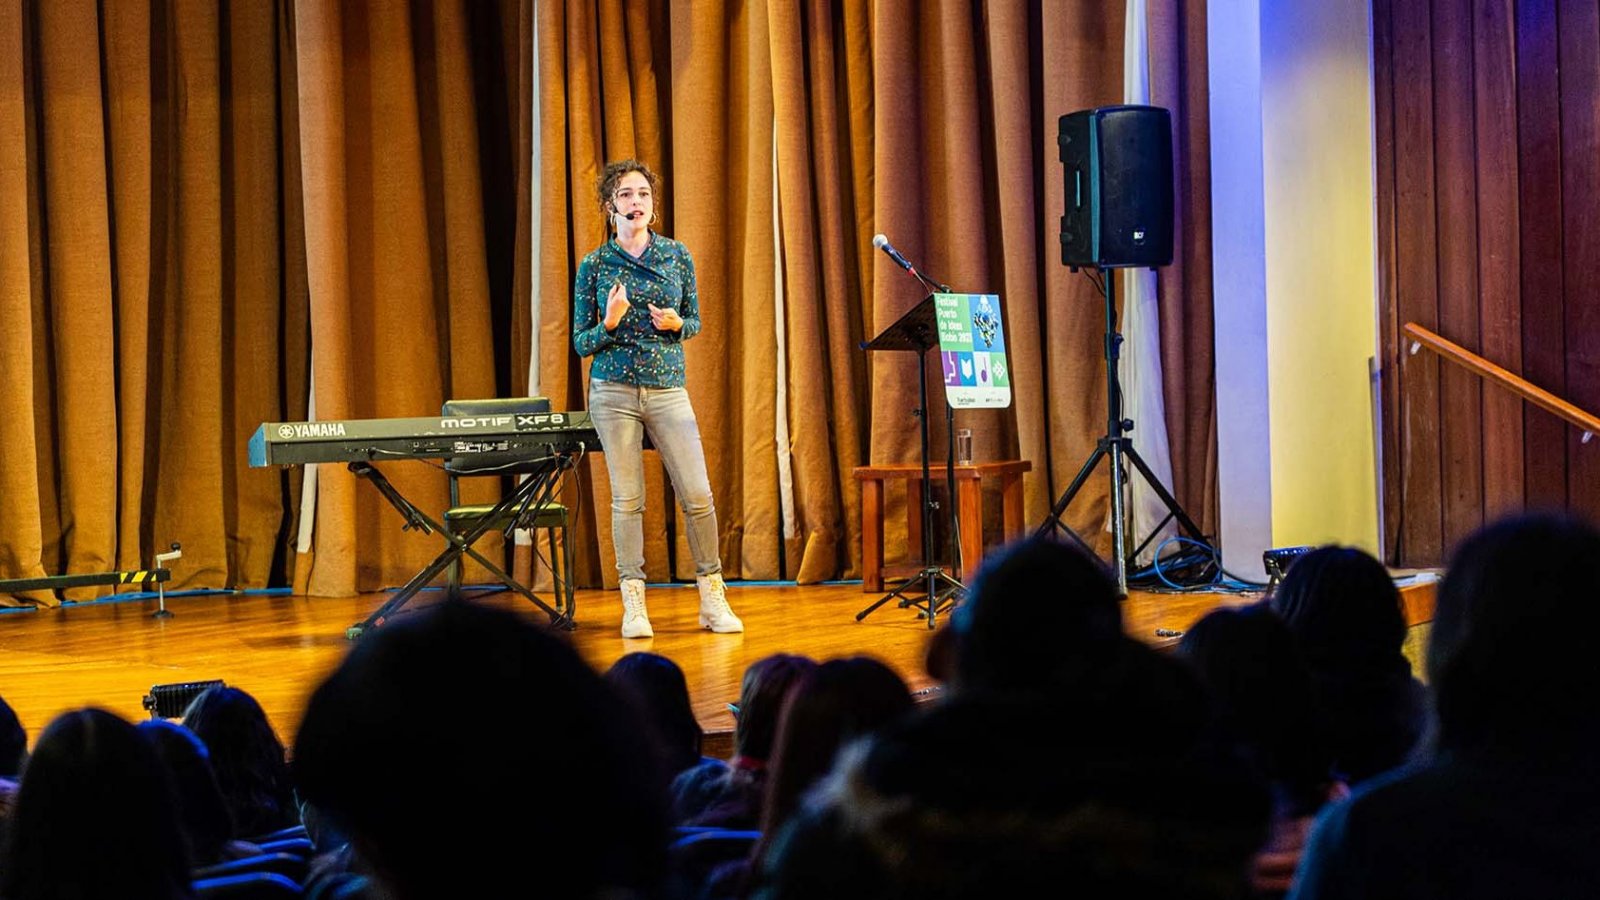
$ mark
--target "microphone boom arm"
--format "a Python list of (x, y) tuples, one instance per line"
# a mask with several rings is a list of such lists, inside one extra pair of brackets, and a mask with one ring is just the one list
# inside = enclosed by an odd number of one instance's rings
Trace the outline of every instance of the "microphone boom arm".
[(927, 287), (933, 292), (942, 293), (951, 293), (950, 287), (923, 274), (892, 246), (885, 235), (880, 233), (873, 238), (873, 246), (881, 250), (897, 264)]

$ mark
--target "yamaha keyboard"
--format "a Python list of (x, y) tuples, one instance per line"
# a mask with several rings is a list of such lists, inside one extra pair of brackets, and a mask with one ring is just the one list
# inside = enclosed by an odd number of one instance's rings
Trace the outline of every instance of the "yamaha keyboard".
[(598, 436), (586, 411), (488, 415), (263, 423), (251, 438), (248, 446), (249, 464), (254, 467), (339, 462), (462, 457), (483, 454), (536, 457), (558, 452), (601, 450)]

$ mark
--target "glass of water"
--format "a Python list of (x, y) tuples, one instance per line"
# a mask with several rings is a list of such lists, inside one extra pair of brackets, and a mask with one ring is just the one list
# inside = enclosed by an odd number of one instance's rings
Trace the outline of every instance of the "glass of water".
[(957, 430), (955, 435), (956, 447), (956, 464), (961, 465), (970, 465), (973, 461), (973, 437), (971, 429), (963, 428)]

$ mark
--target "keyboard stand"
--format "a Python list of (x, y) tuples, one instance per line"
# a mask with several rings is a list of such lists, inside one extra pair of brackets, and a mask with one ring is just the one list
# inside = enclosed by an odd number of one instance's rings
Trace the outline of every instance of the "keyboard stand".
[(414, 576), (380, 607), (363, 621), (347, 628), (346, 639), (356, 640), (367, 630), (381, 626), (419, 592), (462, 556), (470, 556), (510, 589), (520, 594), (549, 616), (552, 627), (570, 630), (576, 625), (570, 615), (559, 613), (496, 564), (477, 551), (473, 545), (511, 510), (538, 509), (551, 500), (562, 473), (574, 464), (570, 453), (558, 453), (518, 482), (515, 489), (505, 495), (490, 513), (466, 533), (453, 534), (404, 498), (378, 469), (367, 461), (350, 462), (348, 468), (355, 474), (370, 481), (407, 521), (402, 530), (417, 528), (427, 533), (438, 532), (449, 544), (427, 567)]

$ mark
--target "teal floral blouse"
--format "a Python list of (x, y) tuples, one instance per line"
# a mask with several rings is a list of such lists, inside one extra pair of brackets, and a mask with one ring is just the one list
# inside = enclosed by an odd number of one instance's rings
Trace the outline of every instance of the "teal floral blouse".
[[(590, 374), (593, 379), (651, 387), (684, 387), (685, 369), (682, 342), (693, 337), (701, 328), (693, 259), (682, 243), (651, 232), (649, 243), (639, 258), (633, 257), (612, 240), (587, 255), (578, 266), (574, 289), (573, 346), (580, 356), (594, 356)], [(625, 285), (631, 307), (614, 331), (607, 331), (603, 323), (607, 298), (613, 284), (620, 280)], [(684, 322), (681, 332), (659, 331), (652, 325), (648, 305), (675, 308)]]

